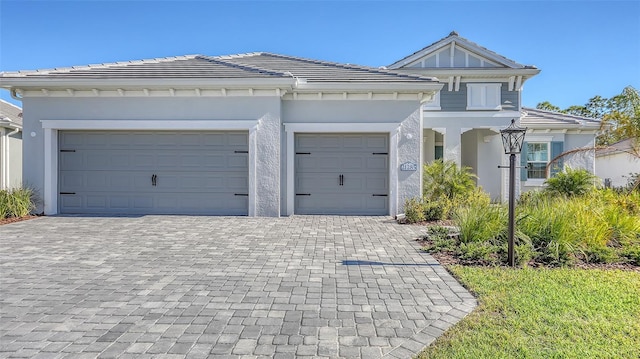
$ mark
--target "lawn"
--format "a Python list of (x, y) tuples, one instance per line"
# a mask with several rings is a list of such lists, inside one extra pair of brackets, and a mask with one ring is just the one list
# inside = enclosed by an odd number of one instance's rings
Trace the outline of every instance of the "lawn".
[(460, 281), (479, 297), (479, 305), (476, 310), (447, 332), (428, 348), (416, 357), (420, 359), (433, 358), (640, 358), (640, 271), (573, 269), (569, 268), (547, 269), (521, 269), (466, 267), (456, 265), (449, 268)]

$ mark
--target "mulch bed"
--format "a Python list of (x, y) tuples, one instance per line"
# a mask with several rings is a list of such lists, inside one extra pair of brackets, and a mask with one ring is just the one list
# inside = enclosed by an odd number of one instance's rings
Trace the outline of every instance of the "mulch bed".
[[(585, 269), (616, 270), (620, 270), (640, 272), (640, 266), (627, 263), (589, 263), (578, 261), (571, 266), (572, 268)], [(437, 260), (443, 266), (455, 265), (474, 266), (482, 266), (484, 265), (474, 262), (463, 260), (448, 252), (434, 252), (429, 254)], [(429, 222), (416, 223), (415, 225), (431, 226), (452, 226), (454, 225), (453, 221), (435, 221)], [(526, 265), (531, 268), (556, 268), (556, 267), (532, 261)], [(431, 244), (429, 240), (416, 239), (417, 244), (421, 247)]]
[(35, 218), (37, 218), (40, 216), (32, 215), (27, 215), (29, 216), (19, 217), (12, 217), (1, 219), (0, 220), (0, 225), (1, 225), (18, 222), (27, 220)]

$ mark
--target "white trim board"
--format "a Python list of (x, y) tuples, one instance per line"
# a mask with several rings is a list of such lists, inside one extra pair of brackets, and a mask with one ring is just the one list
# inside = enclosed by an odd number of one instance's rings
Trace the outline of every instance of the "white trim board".
[(41, 120), (42, 127), (46, 129), (71, 130), (243, 130), (248, 130), (257, 125), (259, 120)]

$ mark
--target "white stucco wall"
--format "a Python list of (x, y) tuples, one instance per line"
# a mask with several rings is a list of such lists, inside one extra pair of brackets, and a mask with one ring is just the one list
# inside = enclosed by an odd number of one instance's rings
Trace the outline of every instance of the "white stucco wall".
[(22, 186), (22, 132), (11, 134), (14, 130), (13, 128), (0, 128), (0, 149), (3, 153), (0, 154), (0, 177), (2, 186), (0, 188), (17, 188)]
[[(357, 100), (342, 101), (332, 100), (321, 101), (311, 100), (304, 100), (292, 101), (283, 101), (282, 110), (283, 124), (327, 124), (323, 128), (323, 132), (342, 132), (347, 127), (348, 131), (361, 133), (374, 132), (384, 132), (373, 128), (378, 124), (392, 124), (392, 130), (385, 129), (390, 135), (390, 156), (396, 156), (390, 159), (390, 204), (389, 209), (392, 216), (403, 212), (404, 199), (420, 196), (422, 177), (421, 165), (422, 161), (421, 156), (422, 127), (420, 105), (418, 101), (395, 101), (383, 100), (379, 101)], [(291, 189), (287, 188), (287, 181), (282, 181), (281, 185), (282, 201), (281, 213), (293, 213), (292, 200), (286, 201), (287, 193), (292, 193)], [(287, 152), (286, 129), (282, 128), (282, 163), (287, 163)], [(418, 171), (400, 171), (399, 166), (405, 162), (410, 162), (418, 164)], [(282, 168), (281, 176), (287, 176), (287, 168)]]
[[(343, 101), (283, 100), (275, 96), (233, 97), (217, 98), (176, 96), (159, 98), (153, 97), (98, 97), (94, 98), (70, 97), (28, 97), (23, 99), (24, 139), (24, 167), (22, 172), (25, 184), (34, 188), (41, 197), (51, 199), (53, 192), (57, 197), (57, 187), (46, 191), (57, 184), (49, 178), (58, 174), (46, 169), (53, 165), (46, 162), (44, 158), (58, 159), (55, 145), (45, 150), (46, 137), (52, 136), (54, 145), (57, 134), (56, 128), (43, 129), (43, 120), (46, 126), (55, 126), (60, 123), (94, 124), (117, 123), (145, 123), (146, 129), (154, 129), (155, 123), (181, 130), (196, 130), (193, 123), (224, 123), (253, 120), (257, 126), (249, 127), (249, 184), (250, 202), (249, 215), (264, 216), (278, 216), (293, 212), (288, 206), (287, 167), (287, 134), (285, 130), (285, 123), (321, 124), (323, 132), (341, 132), (334, 124), (356, 124), (358, 132), (388, 132), (390, 137), (390, 154), (393, 158), (390, 170), (390, 215), (401, 213), (405, 198), (419, 196), (421, 191), (421, 171), (408, 172), (399, 170), (399, 165), (405, 161), (421, 164), (422, 127), (419, 101), (361, 101), (347, 100)], [(37, 210), (57, 211), (54, 205), (41, 204)], [(371, 129), (367, 124), (376, 125), (384, 130)]]
[[(256, 130), (255, 144), (249, 143), (255, 147), (255, 171), (249, 181), (256, 189), (254, 213), (249, 212), (258, 216), (278, 216), (280, 212), (279, 193), (280, 171), (279, 162), (272, 159), (279, 157), (280, 97), (241, 97), (225, 98), (183, 97), (152, 98), (138, 97), (108, 98), (61, 98), (33, 97), (23, 99), (24, 143), (24, 154), (23, 181), (44, 197), (45, 179), (45, 142), (41, 120), (75, 120), (80, 121), (103, 120), (117, 120), (136, 121), (140, 120), (163, 121), (169, 120), (172, 122), (196, 120), (224, 121), (235, 120), (261, 120)], [(42, 212), (45, 207), (41, 205), (36, 211)], [(191, 130), (186, 124), (184, 130)], [(250, 150), (250, 163), (252, 154)]]
[(595, 174), (604, 182), (607, 178), (611, 180), (611, 185), (614, 187), (622, 187), (627, 185), (629, 175), (632, 174), (640, 173), (640, 158), (624, 152), (613, 153), (613, 154), (596, 157)]

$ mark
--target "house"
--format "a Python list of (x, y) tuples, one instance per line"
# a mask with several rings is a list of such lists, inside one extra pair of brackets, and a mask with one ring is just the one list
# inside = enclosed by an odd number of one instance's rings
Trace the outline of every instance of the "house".
[(42, 194), (45, 214), (66, 213), (172, 213), (265, 216), (319, 213), (389, 215), (400, 213), (405, 199), (420, 195), (421, 103), (431, 99), (443, 87), (436, 79), (380, 69), (264, 53), (250, 53), (240, 55), (212, 57), (197, 55), (47, 70), (1, 73), (0, 84), (23, 102), (24, 114), (24, 174), (24, 178)]
[(613, 144), (607, 148), (597, 149), (595, 157), (595, 174), (602, 179), (604, 184), (610, 187), (623, 187), (627, 185), (631, 176), (640, 174), (640, 159), (638, 151), (638, 143), (631, 139), (626, 139)]
[[(599, 122), (594, 120), (522, 107), (521, 98), (524, 83), (541, 71), (534, 66), (520, 64), (466, 39), (453, 32), (446, 37), (392, 64), (387, 68), (407, 73), (438, 78), (445, 86), (432, 102), (423, 105), (423, 160), (425, 164), (438, 158), (443, 158), (471, 168), (478, 177), (477, 182), (494, 199), (506, 200), (508, 196), (508, 170), (498, 170), (497, 165), (508, 165), (508, 158), (504, 153), (499, 131), (504, 128), (514, 119), (523, 127), (528, 127), (520, 163), (522, 167), (528, 167), (518, 172), (516, 181), (521, 184), (515, 193), (541, 187), (545, 179), (559, 170), (562, 164), (547, 175), (545, 168), (548, 162), (564, 151), (576, 148), (594, 148)], [(585, 155), (574, 154), (567, 164), (589, 169), (593, 173), (593, 150)]]
[(7, 189), (21, 187), (22, 183), (22, 111), (19, 107), (0, 99), (0, 189)]
[[(442, 157), (473, 168), (479, 177), (477, 182), (495, 198), (506, 198), (506, 173), (497, 166), (506, 162), (498, 130), (522, 117), (520, 96), (523, 83), (540, 71), (534, 67), (521, 65), (452, 33), (447, 37), (385, 68), (374, 68), (267, 53), (251, 53), (217, 57), (194, 55), (33, 71), (0, 73), (0, 86), (22, 101), (24, 110), (25, 179), (42, 193), (44, 213), (150, 213), (276, 216), (298, 214), (331, 214), (396, 215), (402, 212), (405, 199), (421, 195), (421, 164)], [(535, 143), (564, 142), (564, 150), (578, 142), (572, 140), (575, 123), (566, 128), (552, 127), (530, 131), (549, 131), (535, 139)], [(543, 152), (542, 148), (533, 146), (531, 152)]]

